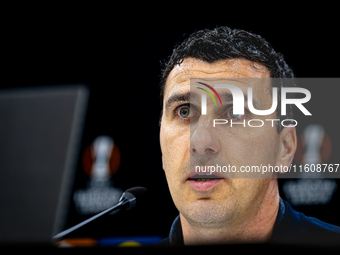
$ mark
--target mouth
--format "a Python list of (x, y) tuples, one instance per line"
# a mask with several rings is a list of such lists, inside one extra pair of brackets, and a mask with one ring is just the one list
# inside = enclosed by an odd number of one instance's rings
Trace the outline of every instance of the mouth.
[(187, 179), (187, 180), (202, 181), (206, 181), (214, 179), (225, 179), (224, 177), (215, 175), (213, 174), (197, 174), (193, 176), (189, 176)]
[(187, 181), (191, 186), (194, 190), (201, 191), (206, 191), (211, 189), (219, 183), (226, 179), (222, 177), (214, 175), (208, 175), (196, 174), (198, 175), (188, 177), (187, 180)]

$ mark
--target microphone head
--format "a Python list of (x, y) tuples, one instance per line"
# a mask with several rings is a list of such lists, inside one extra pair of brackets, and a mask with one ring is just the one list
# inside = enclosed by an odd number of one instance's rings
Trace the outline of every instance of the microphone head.
[(144, 200), (148, 195), (148, 190), (146, 188), (142, 187), (132, 187), (134, 188), (130, 188), (125, 191), (125, 192), (129, 192), (130, 193), (136, 197), (136, 199), (140, 200)]
[(130, 210), (134, 208), (138, 199), (138, 204), (144, 203), (142, 202), (145, 201), (148, 195), (148, 192), (146, 188), (142, 187), (134, 187), (127, 189), (124, 193), (124, 197), (129, 197), (127, 196), (135, 197), (135, 199), (132, 203), (131, 201), (129, 208), (127, 209)]

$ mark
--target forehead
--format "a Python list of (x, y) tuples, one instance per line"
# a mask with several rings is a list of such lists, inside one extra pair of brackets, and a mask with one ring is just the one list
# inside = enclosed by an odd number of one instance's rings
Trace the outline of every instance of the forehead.
[(190, 90), (190, 79), (193, 78), (270, 78), (270, 74), (268, 69), (264, 65), (244, 59), (235, 59), (223, 60), (213, 63), (208, 63), (198, 59), (194, 58), (186, 58), (181, 65), (176, 65), (170, 73), (167, 80), (164, 92), (164, 99), (168, 98), (174, 91), (179, 92), (186, 92)]

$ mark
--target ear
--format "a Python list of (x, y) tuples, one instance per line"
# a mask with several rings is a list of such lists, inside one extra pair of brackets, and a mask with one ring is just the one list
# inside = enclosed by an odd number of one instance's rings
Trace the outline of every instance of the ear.
[(289, 168), (289, 166), (293, 160), (296, 151), (297, 145), (297, 143), (296, 130), (294, 126), (287, 126), (289, 127), (284, 127), (280, 135), (280, 148), (278, 160), (277, 165), (288, 166)]

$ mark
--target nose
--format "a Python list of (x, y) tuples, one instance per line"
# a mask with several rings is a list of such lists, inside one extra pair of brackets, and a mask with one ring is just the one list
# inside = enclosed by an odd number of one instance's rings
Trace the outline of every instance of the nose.
[(221, 145), (219, 140), (215, 133), (213, 131), (212, 126), (198, 126), (193, 132), (191, 137), (190, 144), (190, 151), (191, 155), (200, 156), (205, 156), (218, 154), (221, 148)]

